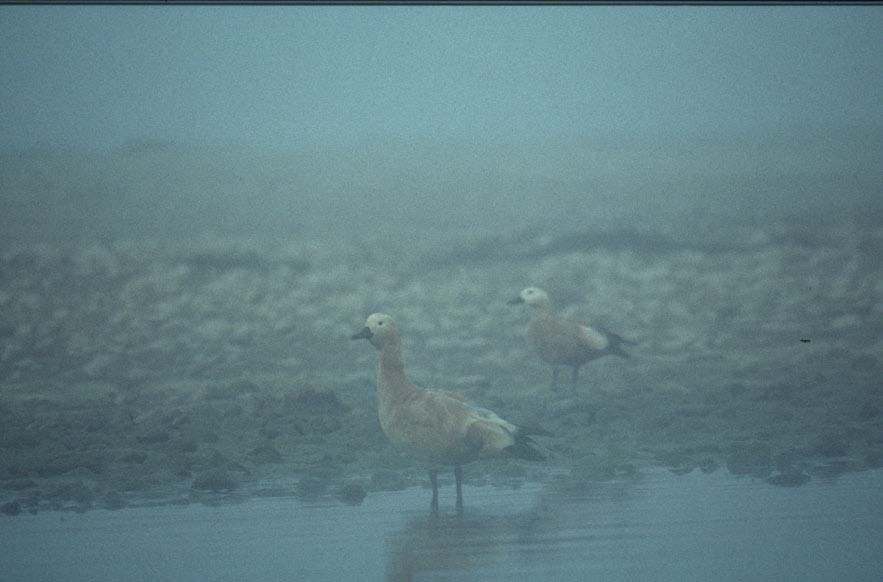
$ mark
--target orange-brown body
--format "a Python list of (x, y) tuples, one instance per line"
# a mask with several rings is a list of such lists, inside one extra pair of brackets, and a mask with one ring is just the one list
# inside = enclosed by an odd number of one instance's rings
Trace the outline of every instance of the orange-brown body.
[(424, 389), (413, 384), (405, 374), (401, 343), (396, 325), (389, 316), (380, 313), (369, 316), (363, 331), (353, 336), (354, 339), (368, 339), (380, 352), (377, 389), (381, 428), (391, 442), (404, 448), (429, 465), (433, 489), (433, 509), (437, 509), (436, 466), (454, 464), (457, 487), (457, 506), (462, 509), (461, 481), (462, 475), (460, 465), (487, 457), (512, 456), (532, 460), (542, 460), (543, 456), (533, 448), (526, 431), (502, 419), (491, 411), (470, 405), (453, 393)]
[(553, 385), (557, 385), (558, 366), (565, 365), (572, 368), (572, 381), (576, 383), (580, 367), (589, 362), (607, 355), (630, 356), (619, 346), (624, 343), (632, 343), (611, 332), (595, 328), (585, 323), (578, 322), (555, 315), (552, 309), (551, 302), (545, 291), (535, 287), (527, 287), (510, 304), (525, 303), (531, 308), (533, 315), (528, 327), (527, 336), (532, 347), (541, 360), (553, 366)]

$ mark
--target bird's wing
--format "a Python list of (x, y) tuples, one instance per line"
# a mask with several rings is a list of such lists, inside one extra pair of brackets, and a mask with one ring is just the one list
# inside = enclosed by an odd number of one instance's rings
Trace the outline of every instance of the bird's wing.
[(609, 345), (609, 340), (606, 334), (586, 323), (579, 323), (578, 327), (580, 335), (580, 339), (589, 347), (596, 350), (605, 350)]

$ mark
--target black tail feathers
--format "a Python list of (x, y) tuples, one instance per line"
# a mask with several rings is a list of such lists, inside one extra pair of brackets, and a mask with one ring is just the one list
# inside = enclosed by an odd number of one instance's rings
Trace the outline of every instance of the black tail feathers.
[(600, 327), (598, 329), (604, 333), (608, 340), (609, 344), (607, 350), (610, 354), (625, 358), (631, 358), (631, 354), (625, 351), (622, 346), (627, 345), (637, 345), (636, 341), (627, 339), (615, 333)]
[[(527, 434), (534, 434), (547, 436), (550, 434), (544, 431), (540, 432), (524, 432), (528, 429), (519, 429), (514, 433), (515, 442), (504, 450), (506, 453), (513, 457), (526, 460), (535, 461), (545, 461), (547, 457), (536, 448), (536, 443)], [(533, 429), (536, 431), (542, 430), (540, 429)]]

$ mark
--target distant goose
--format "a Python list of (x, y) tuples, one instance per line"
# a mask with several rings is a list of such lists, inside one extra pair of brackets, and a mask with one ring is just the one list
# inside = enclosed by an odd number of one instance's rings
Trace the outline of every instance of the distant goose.
[(492, 411), (467, 404), (456, 394), (444, 391), (426, 390), (411, 383), (405, 373), (400, 336), (395, 322), (387, 314), (375, 313), (368, 317), (364, 329), (354, 335), (351, 339), (367, 339), (380, 353), (379, 370), (377, 387), (380, 423), (384, 432), (393, 443), (406, 448), (430, 467), (429, 475), (433, 490), (431, 507), (434, 512), (438, 510), (437, 470), (440, 466), (453, 465), (456, 485), (456, 509), (462, 512), (462, 464), (484, 458), (497, 457), (512, 457), (535, 461), (545, 460), (528, 435), (549, 435), (544, 431), (537, 429), (531, 431), (502, 419)]
[(514, 305), (524, 303), (532, 308), (533, 315), (528, 328), (528, 338), (533, 348), (542, 360), (552, 365), (553, 369), (552, 385), (557, 388), (559, 364), (572, 367), (572, 384), (576, 386), (580, 367), (591, 361), (607, 355), (614, 355), (629, 359), (629, 354), (622, 349), (622, 345), (634, 345), (635, 343), (607, 330), (567, 319), (554, 314), (548, 294), (538, 287), (527, 287), (521, 291), (519, 295), (507, 302)]

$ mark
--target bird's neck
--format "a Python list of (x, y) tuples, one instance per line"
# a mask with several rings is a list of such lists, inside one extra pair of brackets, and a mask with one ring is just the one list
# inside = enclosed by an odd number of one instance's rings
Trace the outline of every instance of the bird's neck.
[(538, 305), (533, 308), (533, 317), (538, 319), (554, 317), (552, 309), (550, 305)]
[(404, 375), (404, 360), (402, 350), (401, 343), (397, 341), (392, 341), (383, 346), (380, 355), (380, 371), (393, 373), (397, 372)]
[(378, 389), (381, 393), (381, 397), (388, 397), (394, 400), (400, 400), (415, 389), (407, 378), (404, 371), (404, 360), (400, 342), (391, 342), (383, 347), (380, 356)]

